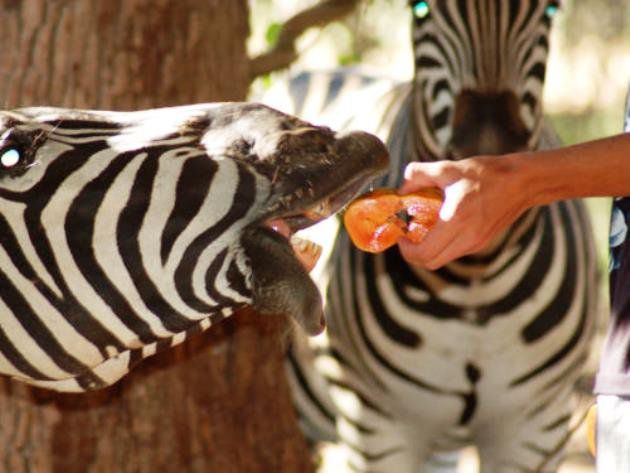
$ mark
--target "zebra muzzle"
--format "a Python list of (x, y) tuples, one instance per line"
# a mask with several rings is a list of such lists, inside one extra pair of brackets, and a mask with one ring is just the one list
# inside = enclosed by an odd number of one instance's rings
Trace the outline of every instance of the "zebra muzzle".
[(262, 140), (257, 150), (267, 157), (263, 162), (263, 173), (270, 180), (272, 193), (260, 218), (247, 227), (240, 240), (251, 269), (252, 305), (260, 314), (284, 314), (296, 321), (309, 335), (316, 335), (326, 327), (321, 295), (309, 272), (314, 268), (324, 248), (296, 233), (311, 227), (337, 212), (353, 199), (370, 180), (385, 172), (389, 162), (387, 149), (377, 137), (363, 132), (352, 132), (334, 136), (312, 129), (307, 133), (303, 131), (281, 140)]

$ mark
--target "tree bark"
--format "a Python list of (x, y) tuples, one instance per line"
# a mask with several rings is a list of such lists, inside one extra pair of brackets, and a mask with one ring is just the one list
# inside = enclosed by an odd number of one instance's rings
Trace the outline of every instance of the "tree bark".
[[(148, 359), (115, 386), (99, 392), (76, 395), (61, 394), (37, 389), (4, 378), (0, 378), (0, 472), (220, 472), (302, 472), (311, 470), (307, 449), (296, 425), (282, 366), (282, 337), (286, 322), (281, 317), (264, 317), (245, 310), (179, 347)], [(4, 108), (38, 105), (125, 110), (208, 101), (243, 100), (250, 79), (244, 41), (248, 33), (246, 0), (0, 0), (2, 55), (0, 61), (0, 99)]]

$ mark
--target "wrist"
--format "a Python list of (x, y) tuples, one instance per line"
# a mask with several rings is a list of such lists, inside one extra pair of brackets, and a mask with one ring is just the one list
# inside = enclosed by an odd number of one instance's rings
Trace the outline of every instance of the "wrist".
[(490, 172), (487, 177), (505, 198), (511, 202), (513, 206), (521, 211), (547, 203), (545, 199), (545, 193), (541, 185), (544, 178), (544, 169), (535, 162), (535, 155), (529, 152), (518, 152), (505, 155), (491, 157), (487, 167)]
[(525, 151), (506, 156), (511, 162), (512, 171), (517, 177), (513, 179), (514, 187), (512, 191), (521, 194), (526, 208), (546, 205), (552, 202), (566, 198), (563, 186), (564, 180), (562, 175), (563, 171), (562, 167), (544, 151)]

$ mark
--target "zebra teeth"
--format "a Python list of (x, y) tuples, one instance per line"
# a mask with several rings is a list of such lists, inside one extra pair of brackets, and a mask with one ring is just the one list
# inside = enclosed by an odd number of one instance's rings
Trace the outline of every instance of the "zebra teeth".
[(307, 272), (309, 272), (314, 268), (322, 253), (322, 247), (319, 245), (309, 240), (293, 235), (290, 238), (290, 243), (295, 254)]
[(310, 220), (318, 221), (323, 218), (326, 218), (332, 214), (332, 208), (331, 204), (330, 199), (324, 199), (316, 204), (316, 205), (304, 211), (304, 216)]

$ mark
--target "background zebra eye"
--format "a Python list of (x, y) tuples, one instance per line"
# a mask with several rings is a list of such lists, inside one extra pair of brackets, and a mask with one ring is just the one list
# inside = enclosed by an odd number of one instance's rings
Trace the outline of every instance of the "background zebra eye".
[(550, 19), (555, 16), (556, 13), (558, 12), (559, 8), (558, 4), (554, 3), (550, 3), (545, 9), (545, 15)]
[(430, 11), (430, 9), (427, 1), (422, 1), (415, 3), (413, 6), (413, 11), (414, 15), (416, 18), (423, 19), (427, 17)]
[(19, 151), (15, 148), (8, 148), (1, 152), (0, 159), (0, 163), (3, 169), (8, 169), (12, 168), (21, 162), (21, 155)]

